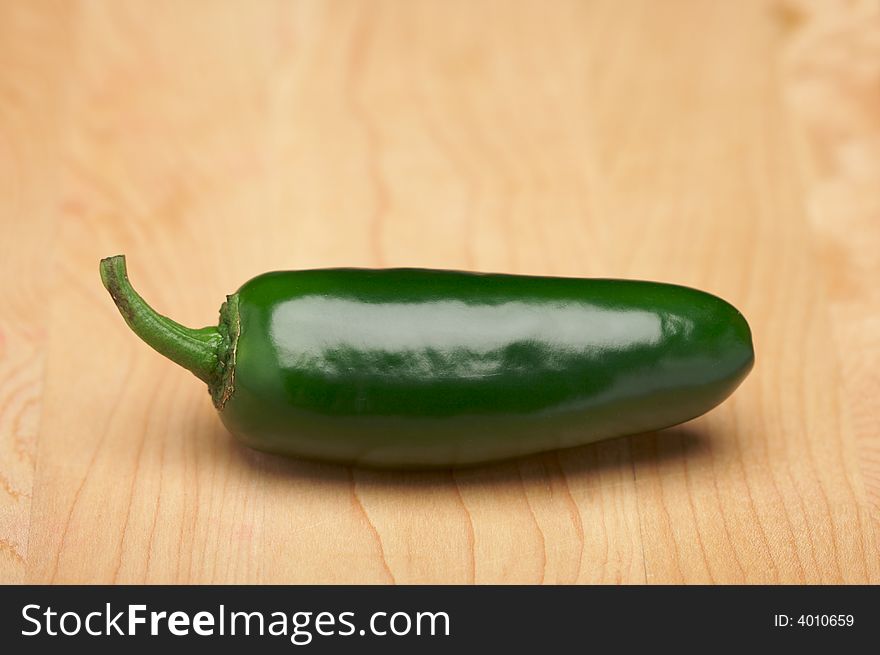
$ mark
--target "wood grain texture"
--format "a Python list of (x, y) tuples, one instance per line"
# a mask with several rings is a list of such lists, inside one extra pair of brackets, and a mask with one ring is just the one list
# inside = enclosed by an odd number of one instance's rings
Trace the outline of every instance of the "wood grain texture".
[(832, 328), (838, 349), (843, 389), (842, 402), (846, 405), (859, 450), (859, 459), (875, 521), (880, 519), (880, 370), (880, 238), (880, 52), (880, 4), (866, 1), (853, 4), (848, 12), (840, 12), (835, 4), (826, 2), (800, 2), (789, 6), (790, 14), (800, 26), (783, 59), (787, 93), (793, 113), (792, 125), (798, 135), (802, 174), (807, 183), (806, 205), (817, 245), (816, 252), (824, 273)]
[[(0, 200), (5, 242), (16, 258), (3, 262), (4, 300), (22, 293), (21, 309), (3, 316), (0, 357), (0, 474), (13, 481), (2, 502), (0, 579), (39, 582), (444, 582), (479, 583), (880, 582), (880, 416), (878, 412), (878, 261), (878, 21), (874, 4), (684, 0), (472, 2), (314, 1), (6, 4), (0, 44), (0, 135), (22, 155), (0, 154), (0, 167), (27, 172), (31, 191), (19, 201)], [(732, 300), (751, 320), (757, 351), (757, 367), (733, 398), (707, 416), (670, 430), (469, 470), (423, 473), (375, 472), (275, 458), (241, 448), (225, 433), (200, 382), (150, 351), (127, 331), (98, 281), (97, 260), (117, 252), (127, 253), (133, 282), (159, 310), (191, 326), (213, 323), (224, 295), (264, 269), (338, 265), (451, 267), (539, 274), (649, 278), (697, 286)], [(34, 441), (17, 416), (43, 408), (34, 464), (14, 446)]]
[(47, 311), (45, 299), (49, 296), (59, 175), (60, 131), (65, 97), (62, 67), (69, 53), (65, 27), (67, 8), (56, 3), (36, 2), (18, 6), (0, 2), (0, 224), (3, 228), (0, 243), (0, 361), (0, 581), (21, 582), (25, 576), (28, 535), (39, 414), (45, 358)]

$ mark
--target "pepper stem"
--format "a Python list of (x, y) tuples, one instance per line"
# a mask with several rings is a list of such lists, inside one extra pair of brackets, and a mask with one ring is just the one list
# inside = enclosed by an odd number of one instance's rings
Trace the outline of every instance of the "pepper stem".
[(221, 338), (218, 328), (212, 326), (200, 329), (188, 328), (158, 313), (147, 304), (131, 285), (128, 279), (124, 254), (101, 259), (100, 272), (102, 281), (129, 327), (145, 342), (155, 350), (190, 371), (210, 385), (215, 382), (219, 371), (218, 354)]

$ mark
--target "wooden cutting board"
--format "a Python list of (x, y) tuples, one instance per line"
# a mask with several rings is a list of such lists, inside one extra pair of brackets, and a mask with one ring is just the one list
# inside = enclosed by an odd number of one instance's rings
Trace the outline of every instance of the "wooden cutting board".
[[(424, 582), (477, 583), (880, 582), (880, 284), (880, 14), (875, 3), (600, 0), (592, 2), (21, 2), (0, 3), (0, 580), (63, 583)], [(374, 472), (274, 458), (237, 446), (221, 427), (202, 383), (146, 348), (126, 329), (98, 280), (99, 257), (126, 252), (133, 282), (158, 309), (191, 326), (212, 324), (224, 295), (263, 270), (338, 265), (443, 267), (539, 274), (647, 278), (696, 286), (727, 298), (745, 312), (755, 332), (757, 368), (732, 398), (712, 413), (678, 428), (472, 470), (428, 473)]]

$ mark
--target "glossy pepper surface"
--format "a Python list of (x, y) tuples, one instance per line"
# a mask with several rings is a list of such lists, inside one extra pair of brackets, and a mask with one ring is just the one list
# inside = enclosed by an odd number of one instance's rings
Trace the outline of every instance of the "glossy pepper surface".
[(237, 439), (258, 450), (366, 466), (413, 468), (459, 466), (512, 457), (671, 426), (699, 416), (725, 399), (747, 375), (754, 361), (750, 329), (744, 317), (730, 304), (708, 293), (681, 286), (639, 281), (542, 277), (416, 269), (321, 269), (266, 273), (247, 282), (222, 305), (219, 327), (189, 329), (153, 311), (129, 284), (122, 255), (101, 260), (102, 280), (131, 328), (152, 347), (195, 373), (207, 383), (222, 421)]

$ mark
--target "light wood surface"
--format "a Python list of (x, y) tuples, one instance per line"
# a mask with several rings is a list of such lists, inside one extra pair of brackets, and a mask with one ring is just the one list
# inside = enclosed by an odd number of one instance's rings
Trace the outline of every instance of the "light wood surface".
[[(61, 583), (286, 582), (600, 583), (880, 582), (880, 83), (880, 14), (877, 3), (674, 0), (553, 1), (35, 2), (0, 2), (0, 580)], [(274, 458), (237, 446), (220, 425), (202, 383), (145, 347), (127, 329), (98, 281), (99, 257), (126, 252), (134, 284), (160, 311), (193, 326), (213, 323), (224, 295), (263, 270), (337, 265), (445, 267), (541, 274), (646, 278), (692, 285), (724, 296), (743, 310), (753, 327), (758, 364), (736, 395), (716, 410), (679, 428), (471, 470), (428, 473), (374, 472)]]

